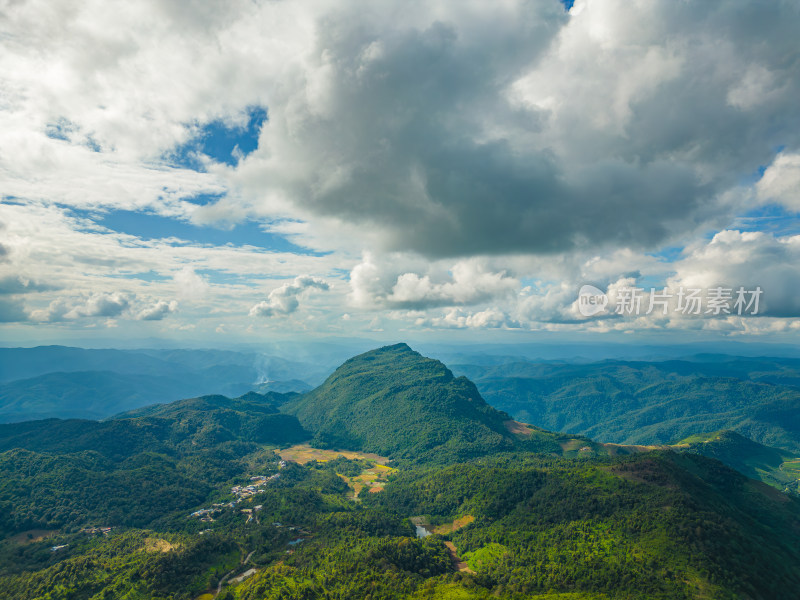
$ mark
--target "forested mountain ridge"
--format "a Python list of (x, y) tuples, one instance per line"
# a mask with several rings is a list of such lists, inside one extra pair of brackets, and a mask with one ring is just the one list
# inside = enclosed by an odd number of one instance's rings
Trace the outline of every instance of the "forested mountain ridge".
[(226, 441), (257, 443), (296, 443), (309, 437), (294, 417), (280, 413), (274, 403), (276, 398), (285, 399), (285, 395), (249, 393), (233, 400), (217, 395), (179, 401), (163, 405), (154, 405), (104, 421), (52, 419), (11, 424), (0, 424), (0, 451), (15, 448), (44, 452), (78, 452), (87, 450), (98, 451), (107, 456), (125, 457), (142, 451), (176, 452), (183, 448), (209, 446)]
[(154, 417), (178, 419), (192, 412), (225, 411), (236, 411), (252, 415), (259, 414), (275, 414), (279, 412), (279, 407), (298, 395), (294, 392), (284, 393), (272, 392), (260, 393), (251, 391), (236, 398), (230, 398), (220, 395), (210, 395), (180, 400), (164, 404), (153, 404), (116, 415), (111, 418), (115, 420), (137, 418), (150, 418)]
[(471, 377), (487, 402), (521, 420), (547, 429), (588, 436), (599, 441), (627, 444), (670, 444), (701, 431), (733, 430), (762, 444), (800, 454), (800, 362), (796, 359), (726, 357), (713, 355), (695, 357), (691, 360), (644, 362), (611, 360), (585, 364), (530, 362), (521, 361), (494, 366), (454, 365), (454, 371)]
[(405, 344), (398, 344), (364, 353), (345, 362), (319, 387), (284, 404), (281, 410), (297, 416), (303, 426), (314, 433), (314, 443), (326, 447), (348, 448), (419, 461), (465, 458), (514, 448), (514, 439), (503, 423), (511, 418), (487, 405), (471, 382), (465, 378), (457, 378), (439, 361), (423, 357)]
[[(609, 598), (782, 598), (800, 583), (796, 562), (800, 557), (800, 501), (747, 478), (704, 456), (657, 451), (621, 458), (590, 461), (545, 460), (534, 455), (491, 457), (442, 469), (401, 473), (382, 494), (369, 498), (369, 503), (407, 514), (424, 514), (432, 525), (447, 523), (468, 513), (474, 519), (471, 524), (449, 534), (467, 564), (502, 597), (522, 598), (540, 589), (607, 594)], [(757, 538), (764, 541), (755, 554), (749, 546)]]
[[(716, 453), (723, 459), (741, 458), (745, 468), (774, 463), (776, 453), (724, 432), (690, 439), (674, 448), (628, 448), (526, 426), (487, 405), (471, 382), (401, 344), (364, 353), (344, 363), (324, 384), (306, 395), (249, 393), (234, 399), (213, 395), (146, 407), (104, 421), (50, 420), (0, 426), (0, 588), (9, 600), (97, 600), (104, 598), (171, 600), (405, 599), (528, 600), (691, 599), (790, 598), (800, 584), (800, 500), (757, 482), (700, 453)], [(354, 458), (335, 458), (335, 450), (299, 465), (273, 451), (313, 436), (316, 445), (389, 454), (396, 468), (373, 462), (384, 458), (350, 452)], [(383, 472), (382, 483), (356, 495), (355, 481), (374, 481)], [(417, 540), (413, 524), (421, 523), (434, 534)]]
[(730, 467), (753, 479), (759, 480), (783, 491), (796, 494), (800, 493), (800, 457), (791, 453), (759, 444), (733, 431), (724, 430), (707, 434), (697, 434), (677, 443), (673, 447), (681, 451), (698, 454), (719, 460)]
[(65, 527), (71, 522), (101, 522), (113, 525), (144, 525), (174, 510), (191, 506), (203, 500), (213, 488), (213, 481), (228, 480), (246, 468), (241, 458), (262, 450), (264, 444), (276, 446), (304, 441), (310, 436), (293, 416), (279, 413), (272, 402), (276, 396), (251, 393), (236, 399), (211, 396), (151, 407), (140, 416), (125, 416), (105, 421), (55, 419), (0, 425), (0, 525), (0, 535), (15, 533), (27, 529)]

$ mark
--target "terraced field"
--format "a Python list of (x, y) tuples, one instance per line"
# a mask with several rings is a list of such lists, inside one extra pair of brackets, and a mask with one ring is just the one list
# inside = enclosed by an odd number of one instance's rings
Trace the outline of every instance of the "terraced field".
[(279, 451), (278, 452), (283, 460), (296, 462), (303, 465), (313, 460), (322, 462), (341, 457), (353, 460), (366, 460), (373, 461), (381, 465), (386, 465), (390, 462), (389, 458), (370, 453), (365, 453), (343, 450), (331, 450), (314, 448), (307, 444), (298, 444)]
[(357, 476), (349, 476), (339, 473), (340, 477), (347, 482), (351, 489), (351, 499), (358, 499), (360, 494), (366, 489), (370, 493), (382, 492), (390, 474), (397, 470), (387, 465), (391, 459), (375, 454), (341, 450), (330, 450), (314, 448), (307, 444), (299, 444), (278, 452), (283, 460), (290, 461), (305, 465), (309, 462), (314, 461), (322, 463), (341, 458), (366, 461), (370, 466), (366, 468)]

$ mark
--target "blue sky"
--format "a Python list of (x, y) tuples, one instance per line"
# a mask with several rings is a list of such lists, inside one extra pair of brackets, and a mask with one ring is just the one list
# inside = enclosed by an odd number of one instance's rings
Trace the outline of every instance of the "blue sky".
[(247, 107), (244, 112), (245, 122), (237, 124), (227, 124), (223, 121), (217, 120), (195, 126), (196, 131), (192, 139), (167, 153), (165, 159), (174, 165), (203, 171), (202, 163), (198, 159), (199, 154), (234, 168), (242, 159), (258, 148), (258, 141), (262, 126), (267, 117), (267, 109), (260, 107)]
[[(592, 340), (752, 340), (795, 343), (800, 327), (800, 133), (795, 99), (800, 95), (800, 66), (784, 58), (795, 51), (800, 15), (787, 4), (750, 2), (719, 6), (658, 0), (646, 3), (588, 0), (493, 5), (391, 2), (365, 10), (359, 3), (242, 3), (180, 16), (159, 0), (114, 8), (93, 0), (68, 15), (22, 3), (8, 8), (0, 57), (0, 78), (8, 97), (0, 109), (0, 330), (5, 342), (159, 339), (202, 344), (254, 343), (267, 338), (365, 337), (390, 339), (531, 341), (547, 336)], [(761, 311), (754, 315), (682, 315), (621, 315), (612, 313), (615, 302), (631, 288), (710, 289), (742, 287), (763, 290)], [(608, 293), (610, 310), (594, 317), (581, 314), (577, 293), (587, 282)], [(101, 32), (119, 30), (121, 45)]]
[(319, 254), (311, 250), (303, 248), (293, 243), (285, 236), (267, 231), (265, 225), (250, 220), (232, 225), (220, 224), (216, 226), (210, 225), (198, 225), (172, 218), (146, 212), (123, 210), (117, 210), (89, 216), (93, 221), (114, 232), (127, 234), (146, 240), (169, 238), (176, 238), (184, 242), (216, 246), (222, 245), (249, 246), (275, 252), (286, 252), (294, 254)]

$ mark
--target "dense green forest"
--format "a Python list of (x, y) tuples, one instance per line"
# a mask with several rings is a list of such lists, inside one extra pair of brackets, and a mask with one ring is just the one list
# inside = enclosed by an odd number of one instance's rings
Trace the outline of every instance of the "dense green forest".
[[(147, 528), (119, 527), (106, 536), (63, 531), (41, 542), (21, 543), (8, 539), (0, 545), (3, 568), (0, 581), (10, 598), (198, 598), (231, 572), (220, 598), (532, 598), (557, 592), (571, 598), (789, 598), (800, 582), (796, 565), (800, 557), (800, 506), (798, 501), (748, 479), (705, 457), (668, 452), (592, 461), (510, 454), (442, 468), (422, 467), (403, 469), (381, 493), (367, 495), (360, 503), (349, 500), (337, 471), (364, 467), (341, 460), (332, 469), (321, 463), (280, 468), (287, 480), (239, 506), (261, 506), (258, 522), (248, 523), (241, 509), (227, 511), (205, 525), (188, 516), (188, 510), (165, 513), (165, 507), (151, 506), (153, 520)], [(416, 539), (408, 517), (421, 516), (431, 529), (467, 515), (475, 519), (452, 533)], [(445, 542), (450, 541), (469, 570), (457, 570)], [(276, 469), (274, 462), (264, 461), (261, 473)], [(230, 581), (252, 569), (257, 571), (242, 581)], [(757, 556), (750, 549), (755, 539), (760, 540)], [(67, 544), (66, 548), (53, 553), (50, 547)]]
[(142, 526), (172, 510), (195, 505), (207, 497), (214, 485), (244, 472), (249, 464), (241, 459), (259, 451), (264, 443), (285, 444), (304, 440), (309, 436), (294, 418), (277, 412), (272, 402), (276, 396), (252, 393), (234, 400), (215, 395), (147, 409), (148, 415), (100, 422), (83, 420), (47, 420), (0, 426), (0, 533), (10, 534), (26, 529), (66, 527), (74, 523), (103, 523), (113, 525)]
[[(385, 494), (369, 498), (375, 505), (450, 520), (465, 513), (475, 516), (473, 524), (451, 535), (464, 559), (478, 572), (478, 581), (512, 597), (549, 589), (599, 591), (620, 597), (716, 597), (782, 597), (800, 583), (797, 509), (800, 504), (794, 497), (782, 502), (771, 489), (724, 468), (717, 462), (693, 455), (660, 452), (592, 463), (559, 460), (547, 461), (529, 456), (509, 457), (423, 473), (403, 473)], [(755, 538), (764, 541), (755, 557), (748, 544)]]
[[(715, 458), (756, 474), (788, 456), (726, 432), (697, 436), (672, 449), (652, 450), (607, 446), (583, 438), (524, 427), (487, 405), (468, 380), (454, 377), (448, 369), (402, 345), (379, 349), (348, 361), (322, 386), (307, 396), (253, 393), (233, 399), (209, 396), (136, 410), (107, 421), (47, 420), (0, 426), (0, 588), (9, 600), (171, 599), (175, 600), (380, 599), (683, 599), (790, 598), (800, 586), (800, 500), (790, 491), (784, 493), (732, 470)], [(301, 465), (281, 458), (286, 447), (313, 438), (317, 446), (384, 453), (392, 462), (366, 453), (337, 458), (335, 451)], [(361, 475), (380, 470), (388, 475), (386, 484), (354, 494), (354, 483)]]

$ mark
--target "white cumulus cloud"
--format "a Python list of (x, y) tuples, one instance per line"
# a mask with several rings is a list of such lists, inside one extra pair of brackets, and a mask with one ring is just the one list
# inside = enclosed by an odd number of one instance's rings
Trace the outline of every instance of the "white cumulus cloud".
[(168, 315), (177, 311), (178, 305), (177, 301), (171, 301), (169, 302), (161, 300), (154, 304), (147, 306), (139, 311), (137, 315), (137, 319), (148, 321), (161, 320)]
[(312, 290), (329, 291), (329, 285), (323, 279), (306, 275), (295, 277), (293, 282), (282, 285), (271, 292), (266, 300), (260, 302), (252, 307), (250, 311), (250, 316), (256, 316), (269, 317), (292, 314), (298, 310), (301, 298), (306, 295)]
[[(399, 255), (379, 258), (367, 253), (360, 263), (353, 268), (350, 275), (351, 299), (356, 306), (367, 308), (382, 308), (418, 310), (432, 307), (473, 305), (512, 295), (519, 287), (519, 281), (504, 271), (495, 271), (483, 260), (468, 259), (451, 263), (444, 261), (422, 264), (419, 260)], [(422, 271), (410, 270), (416, 268)]]

